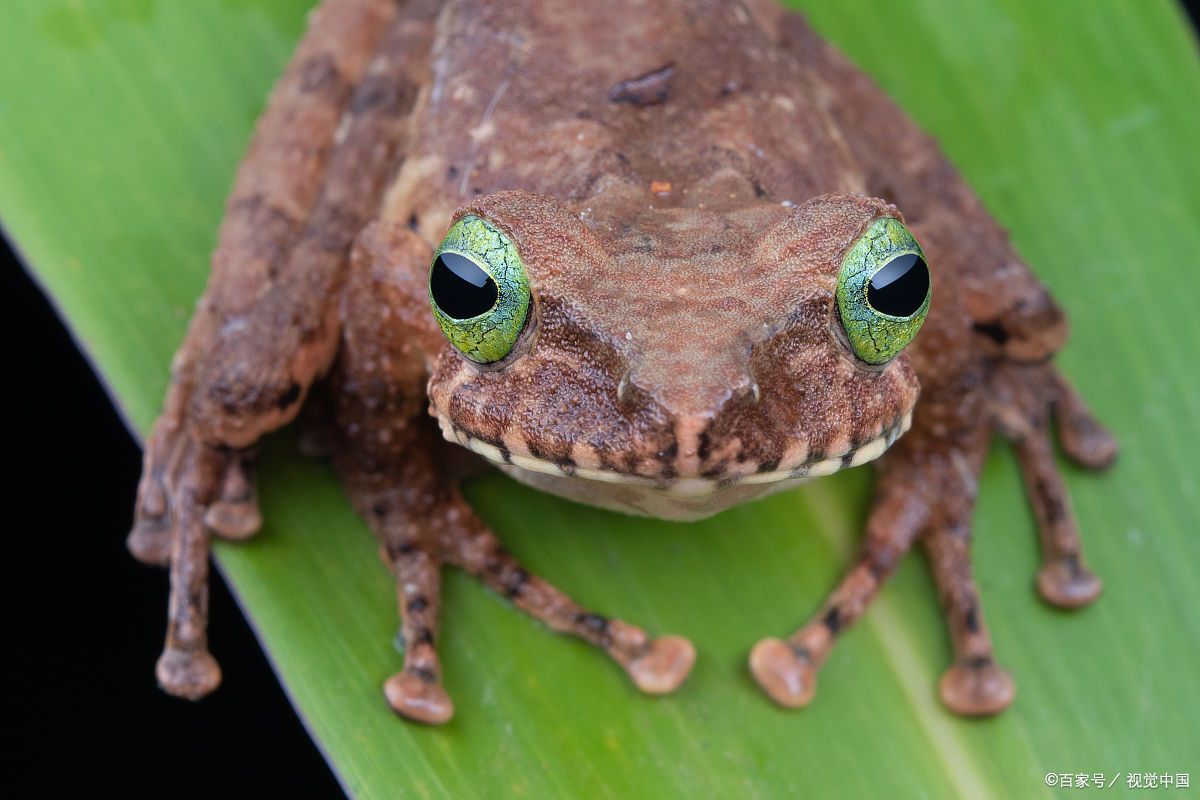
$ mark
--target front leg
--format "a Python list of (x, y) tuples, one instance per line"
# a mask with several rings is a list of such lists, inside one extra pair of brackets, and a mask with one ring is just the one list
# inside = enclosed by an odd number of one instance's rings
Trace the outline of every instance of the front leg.
[(365, 230), (356, 243), (343, 304), (345, 320), (342, 345), (335, 371), (337, 434), (335, 460), (356, 510), (366, 519), (381, 544), (381, 554), (397, 578), (405, 668), (384, 683), (384, 694), (395, 711), (415, 721), (436, 724), (450, 720), (454, 708), (444, 689), (436, 647), (440, 570), (447, 565), (462, 569), (554, 631), (568, 633), (600, 647), (626, 671), (640, 690), (653, 694), (671, 693), (688, 676), (696, 654), (688, 640), (670, 635), (652, 640), (640, 627), (587, 610), (544, 579), (530, 572), (511, 554), (466, 503), (458, 489), (465, 452), (445, 442), (428, 414), (426, 353), (435, 352), (443, 340), (429, 311), (426, 279), (431, 249), (406, 227), (375, 223)]
[(329, 368), (338, 339), (338, 291), (352, 238), (373, 212), (402, 145), (403, 107), (415, 97), (411, 58), (422, 51), (423, 29), (396, 19), (396, 5), (388, 0), (328, 0), (320, 7), (258, 125), (227, 206), (209, 283), (172, 367), (172, 382), (161, 414), (148, 437), (129, 548), (142, 562), (170, 565), (171, 589), (169, 633), (156, 673), (161, 686), (169, 693), (195, 700), (216, 688), (221, 673), (206, 644), (208, 528), (229, 539), (245, 539), (261, 525), (254, 488), (252, 448), (260, 437), (294, 418), (313, 382)]
[(1043, 546), (1044, 565), (1035, 583), (1046, 602), (1065, 608), (1084, 606), (1100, 594), (1100, 581), (1087, 569), (1069, 502), (1055, 463), (1049, 423), (1053, 416), (1065, 453), (1083, 466), (1098, 468), (1111, 463), (1116, 445), (1051, 366), (990, 362), (979, 373), (962, 375), (958, 383), (936, 387), (918, 406), (912, 430), (879, 460), (879, 479), (861, 559), (810, 622), (787, 640), (765, 639), (756, 646), (750, 656), (750, 669), (769, 697), (786, 708), (807, 705), (815, 692), (816, 672), (827, 657), (837, 635), (862, 615), (905, 552), (919, 540), (925, 547), (952, 641), (955, 661), (940, 679), (940, 696), (948, 709), (964, 716), (987, 716), (1005, 709), (1016, 695), (1012, 679), (996, 662), (970, 565), (971, 520), (977, 496), (977, 481), (994, 429), (1016, 442), (1019, 462)]

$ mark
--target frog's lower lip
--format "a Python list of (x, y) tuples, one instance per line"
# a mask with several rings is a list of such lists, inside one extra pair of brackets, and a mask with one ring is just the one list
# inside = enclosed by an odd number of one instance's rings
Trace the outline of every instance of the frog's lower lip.
[(775, 470), (720, 477), (690, 477), (670, 479), (658, 479), (610, 470), (586, 468), (549, 461), (507, 451), (474, 437), (454, 424), (443, 414), (438, 413), (438, 422), (447, 441), (455, 442), (502, 467), (511, 467), (558, 477), (568, 477), (603, 482), (634, 485), (655, 488), (667, 494), (684, 497), (703, 496), (731, 486), (742, 484), (767, 484), (781, 481), (820, 477), (869, 462), (879, 457), (911, 426), (912, 413), (911, 409), (879, 435), (842, 454), (815, 459), (792, 465), (781, 465)]

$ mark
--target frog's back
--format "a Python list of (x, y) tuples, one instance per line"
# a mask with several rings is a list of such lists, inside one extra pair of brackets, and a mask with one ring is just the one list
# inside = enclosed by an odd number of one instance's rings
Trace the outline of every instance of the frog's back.
[(803, 63), (771, 41), (754, 15), (741, 3), (619, 0), (611, 3), (549, 2), (492, 3), (462, 0), (445, 8), (433, 53), (433, 80), (420, 109), (407, 188), (418, 187), (395, 201), (411, 203), (425, 238), (435, 242), (453, 208), (479, 195), (516, 187), (578, 205), (623, 181), (647, 191), (652, 183), (671, 190), (656, 197), (659, 206), (729, 199), (728, 180), (736, 175), (736, 202), (771, 200), (796, 204), (821, 193), (863, 192), (862, 181), (844, 143), (816, 97)]

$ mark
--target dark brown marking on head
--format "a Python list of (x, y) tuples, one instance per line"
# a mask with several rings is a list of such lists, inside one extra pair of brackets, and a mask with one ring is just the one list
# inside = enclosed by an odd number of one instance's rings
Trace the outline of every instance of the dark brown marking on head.
[(822, 622), (829, 631), (831, 635), (837, 635), (842, 626), (842, 622), (840, 609), (836, 606), (831, 606), (824, 616)]
[(778, 469), (780, 462), (780, 458), (771, 458), (760, 462), (755, 472), (762, 473), (768, 473), (776, 471)]
[(613, 86), (608, 95), (610, 101), (616, 103), (628, 103), (638, 107), (645, 107), (664, 103), (668, 100), (670, 81), (674, 74), (674, 66), (672, 62), (658, 68), (621, 82)]

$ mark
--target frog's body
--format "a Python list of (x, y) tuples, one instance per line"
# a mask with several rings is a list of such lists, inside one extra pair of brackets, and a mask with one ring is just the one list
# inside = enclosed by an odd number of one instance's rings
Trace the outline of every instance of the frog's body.
[[(1065, 491), (1055, 469), (1045, 421), (1054, 408), (1068, 454), (1093, 466), (1109, 463), (1116, 448), (1047, 362), (1066, 334), (1063, 316), (932, 142), (801, 21), (766, 2), (459, 2), (325, 0), (261, 122), (231, 198), (209, 288), (177, 360), (166, 409), (149, 441), (132, 549), (148, 561), (172, 561), (171, 624), (158, 678), (172, 693), (199, 697), (220, 681), (203, 634), (207, 528), (237, 539), (259, 526), (247, 451), (262, 434), (292, 419), (320, 377), (335, 417), (333, 452), (353, 502), (371, 524), (400, 583), (406, 668), (384, 686), (391, 705), (409, 717), (435, 723), (450, 717), (434, 647), (439, 573), (443, 562), (467, 569), (557, 630), (571, 631), (605, 648), (647, 692), (672, 691), (686, 676), (695, 654), (683, 638), (648, 639), (638, 628), (585, 611), (517, 563), (462, 501), (456, 486), (462, 461), (436, 431), (529, 484), (582, 502), (667, 518), (693, 518), (885, 454), (863, 556), (817, 617), (785, 643), (769, 638), (753, 650), (750, 667), (768, 694), (783, 705), (805, 704), (834, 635), (860, 615), (900, 556), (920, 538), (929, 551), (955, 642), (956, 662), (943, 680), (943, 699), (962, 714), (994, 713), (1012, 700), (1012, 684), (994, 662), (966, 560), (976, 478), (993, 428), (1016, 440), (1045, 545), (1042, 593), (1057, 605), (1082, 605), (1099, 593), (1099, 583), (1083, 566)], [(519, 252), (532, 298), (527, 318), (502, 358), (479, 364), (446, 340), (430, 310), (430, 261), (448, 227), (475, 218)], [(845, 255), (872, 225), (902, 212), (932, 264), (937, 294), (922, 332), (907, 352), (872, 365), (857, 357), (842, 328), (835, 296)]]

